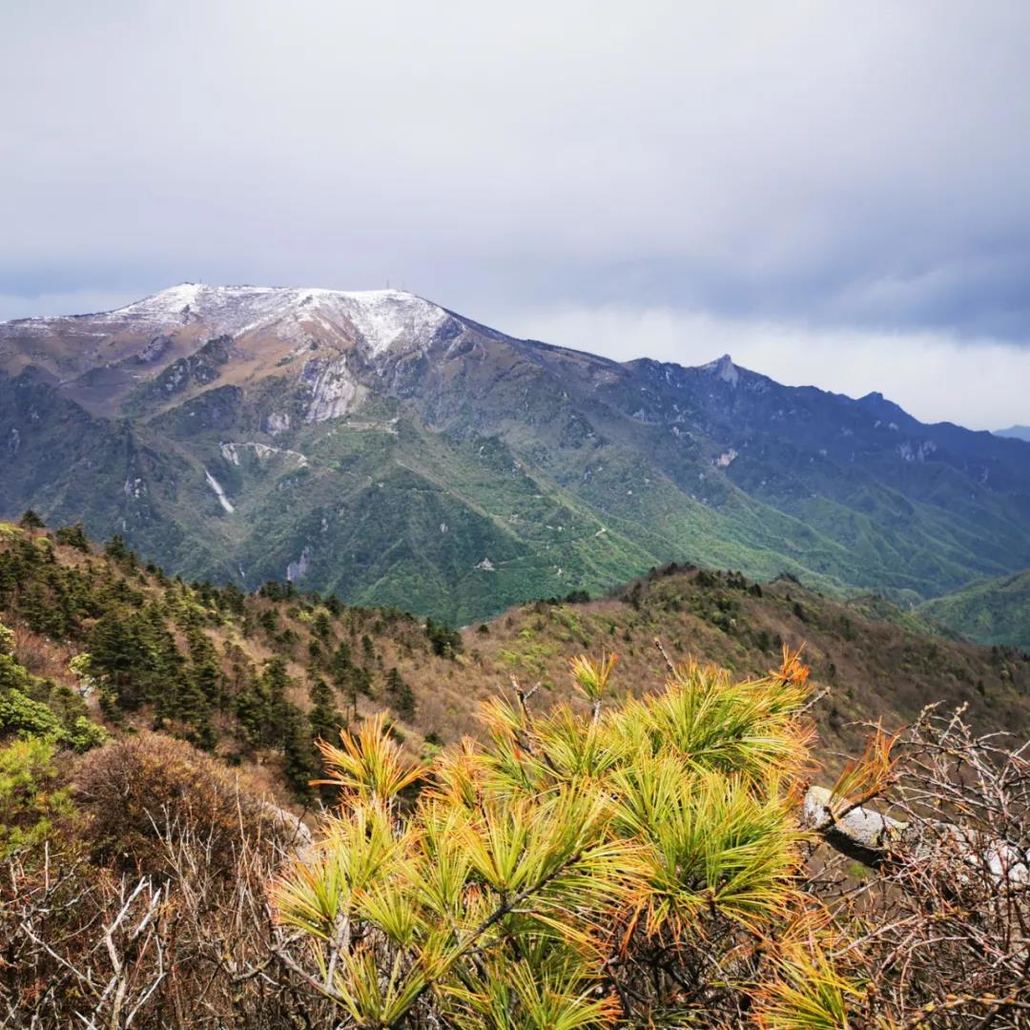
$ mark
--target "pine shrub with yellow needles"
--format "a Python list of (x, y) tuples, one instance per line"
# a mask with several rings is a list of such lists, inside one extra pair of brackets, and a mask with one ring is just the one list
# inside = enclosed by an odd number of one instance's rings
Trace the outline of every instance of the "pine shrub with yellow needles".
[[(323, 749), (331, 783), (340, 787), (340, 809), (327, 818), (317, 847), (294, 862), (272, 889), (278, 920), (304, 944), (294, 960), (310, 982), (338, 1005), (346, 1024), (358, 1027), (476, 1027), (563, 1030), (609, 1026), (848, 1026), (862, 991), (834, 963), (835, 944), (800, 874), (807, 839), (796, 818), (812, 733), (804, 716), (808, 675), (796, 654), (785, 653), (782, 667), (762, 679), (738, 683), (722, 672), (692, 664), (672, 670), (663, 694), (605, 705), (617, 657), (575, 659), (570, 673), (592, 710), (588, 718), (569, 705), (533, 715), (521, 691), (516, 704), (497, 698), (482, 710), (489, 742), (448, 748), (426, 769), (405, 764), (381, 717)], [(400, 794), (414, 782), (421, 788), (415, 801)]]

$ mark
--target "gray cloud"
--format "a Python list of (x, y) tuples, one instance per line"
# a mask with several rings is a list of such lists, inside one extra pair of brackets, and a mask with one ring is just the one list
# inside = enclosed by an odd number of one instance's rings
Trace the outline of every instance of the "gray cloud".
[[(391, 280), (504, 328), (560, 321), (566, 311), (669, 311), (688, 321), (703, 314), (727, 326), (805, 327), (838, 343), (850, 333), (959, 346), (1030, 343), (1030, 81), (1030, 4), (931, 0), (861, 4), (527, 2), (507, 8), (478, 3), (203, 0), (77, 3), (39, 0), (0, 11), (0, 317), (109, 305), (184, 279), (369, 288)], [(764, 370), (775, 376), (790, 363), (773, 351)], [(640, 336), (614, 346), (627, 356), (641, 352)], [(892, 363), (881, 367), (883, 390), (891, 393)], [(974, 418), (959, 397), (952, 418)]]

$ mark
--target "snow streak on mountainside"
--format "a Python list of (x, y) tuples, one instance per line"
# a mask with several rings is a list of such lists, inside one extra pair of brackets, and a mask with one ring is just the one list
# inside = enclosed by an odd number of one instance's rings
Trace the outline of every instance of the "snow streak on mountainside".
[(698, 369), (646, 360), (623, 363), (504, 335), (407, 292), (181, 285), (112, 312), (0, 323), (0, 518), (32, 506), (56, 523), (82, 520), (97, 537), (120, 532), (145, 555), (187, 575), (257, 582), (288, 575), (300, 585), (467, 622), (526, 598), (605, 588), (666, 560), (685, 560), (770, 578), (785, 570), (828, 591), (882, 591), (903, 602), (919, 602), (987, 576), (1002, 576), (1030, 565), (1030, 446), (949, 425), (925, 426), (877, 393), (855, 400), (810, 388), (790, 388), (736, 365), (727, 354)]

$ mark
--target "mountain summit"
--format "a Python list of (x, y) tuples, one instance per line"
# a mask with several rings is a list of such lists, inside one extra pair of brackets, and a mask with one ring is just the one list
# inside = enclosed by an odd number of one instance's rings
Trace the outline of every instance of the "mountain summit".
[(110, 313), (109, 320), (115, 324), (124, 321), (158, 330), (172, 321), (200, 323), (237, 336), (267, 330), (288, 341), (320, 329), (330, 334), (355, 335), (373, 353), (382, 352), (399, 340), (416, 344), (427, 341), (449, 316), (443, 309), (408, 292), (393, 290), (349, 292), (324, 289), (269, 288), (246, 286), (223, 287), (184, 283)]
[(736, 387), (739, 380), (740, 371), (734, 364), (729, 354), (724, 354), (719, 358), (703, 366), (702, 369), (717, 377), (724, 382)]
[[(345, 348), (356, 347), (372, 358), (391, 350), (407, 352), (425, 350), (452, 318), (447, 311), (413, 294), (396, 290), (346, 292), (326, 289), (271, 288), (248, 286), (218, 286), (184, 283), (112, 311), (90, 315), (25, 319), (0, 325), (0, 353), (16, 360), (19, 349), (43, 360), (40, 367), (89, 372), (99, 367), (112, 368), (131, 358), (150, 366), (170, 355), (188, 355), (192, 344), (217, 336), (229, 336), (240, 345), (257, 344), (269, 352), (318, 340)], [(146, 343), (141, 350), (137, 345), (142, 337)], [(35, 349), (24, 345), (35, 340)]]
[(740, 569), (758, 578), (789, 572), (825, 590), (880, 590), (901, 601), (923, 601), (982, 577), (1004, 575), (1030, 566), (1030, 461), (1025, 444), (945, 424), (925, 426), (876, 393), (857, 401), (810, 387), (792, 388), (736, 365), (727, 354), (697, 369), (645, 359), (624, 363), (505, 335), (408, 292), (207, 286), (185, 283), (108, 313), (0, 323), (0, 518), (33, 507), (54, 523), (82, 520), (93, 535), (121, 534), (143, 554), (182, 574), (254, 585), (270, 577), (464, 622), (528, 598), (603, 588), (670, 559)]

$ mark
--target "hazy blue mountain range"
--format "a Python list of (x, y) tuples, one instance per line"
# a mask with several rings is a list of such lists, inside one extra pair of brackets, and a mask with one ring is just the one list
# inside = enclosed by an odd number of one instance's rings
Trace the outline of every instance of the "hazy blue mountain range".
[(120, 533), (146, 557), (184, 575), (254, 585), (270, 578), (289, 578), (309, 589), (331, 589), (350, 602), (387, 604), (464, 623), (528, 598), (599, 590), (669, 559), (739, 570), (761, 579), (787, 571), (823, 590), (881, 593), (910, 604), (1030, 566), (1030, 447), (1019, 441), (945, 424), (923, 425), (877, 393), (856, 400), (811, 388), (787, 388), (724, 357), (695, 369), (645, 359), (624, 363), (505, 335), (408, 293), (217, 287), (183, 284), (111, 313), (0, 323), (0, 517), (34, 507), (53, 525), (81, 520), (95, 537)]
[(995, 431), (995, 435), (1003, 437), (1012, 438), (1030, 442), (1030, 426), (1018, 425), (1014, 425), (1004, 429)]

